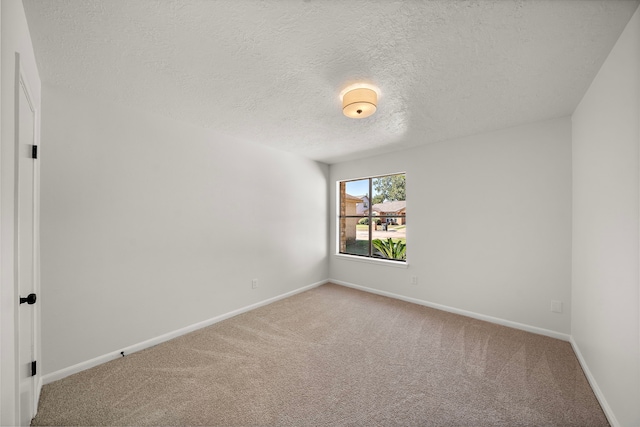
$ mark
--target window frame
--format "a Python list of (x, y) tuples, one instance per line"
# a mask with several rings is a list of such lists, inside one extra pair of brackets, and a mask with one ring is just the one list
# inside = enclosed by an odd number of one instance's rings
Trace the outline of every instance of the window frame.
[[(405, 255), (405, 259), (395, 259), (382, 257), (374, 254), (373, 244), (372, 246), (374, 228), (372, 226), (375, 220), (380, 219), (386, 222), (389, 220), (403, 219), (403, 224), (406, 224), (406, 206), (404, 215), (395, 214), (374, 215), (373, 206), (373, 180), (380, 178), (403, 175), (405, 179), (405, 193), (406, 191), (406, 172), (399, 172), (370, 176), (359, 178), (345, 179), (336, 181), (337, 196), (336, 247), (336, 256), (342, 258), (355, 260), (365, 262), (388, 265), (396, 267), (406, 267), (408, 264), (408, 256)], [(343, 203), (343, 195), (347, 196), (346, 187), (347, 182), (368, 180), (368, 202), (367, 215), (347, 215), (345, 211), (347, 203)], [(367, 254), (350, 253), (346, 251), (346, 221), (350, 218), (360, 220), (364, 218), (368, 218), (368, 243)], [(405, 236), (405, 244), (408, 237)], [(406, 202), (406, 192), (404, 201)]]

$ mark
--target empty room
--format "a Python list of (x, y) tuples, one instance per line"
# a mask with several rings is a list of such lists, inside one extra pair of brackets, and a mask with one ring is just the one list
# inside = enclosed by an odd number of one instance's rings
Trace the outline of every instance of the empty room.
[(442, 0), (428, 1), (218, 0), (2, 0), (0, 8), (1, 75), (0, 172), (0, 425), (447, 426), (640, 426), (640, 0)]

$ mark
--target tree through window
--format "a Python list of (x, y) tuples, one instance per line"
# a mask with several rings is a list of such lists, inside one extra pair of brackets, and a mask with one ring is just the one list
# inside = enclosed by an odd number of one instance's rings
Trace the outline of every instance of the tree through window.
[(406, 257), (406, 177), (403, 173), (398, 174), (382, 176), (339, 182), (340, 199), (339, 210), (339, 253), (385, 259), (404, 262)]

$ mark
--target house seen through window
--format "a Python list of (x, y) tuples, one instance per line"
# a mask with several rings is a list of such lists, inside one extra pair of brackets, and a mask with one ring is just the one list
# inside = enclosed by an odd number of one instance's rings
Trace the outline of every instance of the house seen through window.
[(339, 182), (339, 252), (344, 254), (406, 262), (406, 180), (405, 173), (397, 174), (359, 179)]

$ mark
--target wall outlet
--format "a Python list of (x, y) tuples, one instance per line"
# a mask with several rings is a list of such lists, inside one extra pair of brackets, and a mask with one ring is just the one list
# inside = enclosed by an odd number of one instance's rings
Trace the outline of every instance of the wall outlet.
[(417, 285), (418, 283), (418, 277), (416, 276), (412, 276), (411, 279), (411, 284), (413, 285)]
[(252, 287), (252, 289), (256, 289), (258, 286), (258, 279), (252, 279), (251, 283)]
[(551, 302), (551, 312), (560, 313), (562, 313), (562, 303), (561, 301), (553, 300)]

